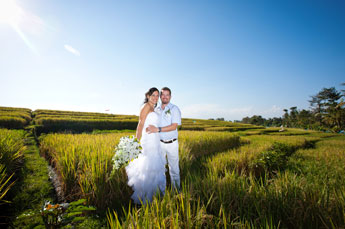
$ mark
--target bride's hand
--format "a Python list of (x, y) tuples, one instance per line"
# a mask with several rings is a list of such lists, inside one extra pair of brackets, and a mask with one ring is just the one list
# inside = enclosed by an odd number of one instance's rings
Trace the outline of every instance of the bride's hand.
[(146, 128), (146, 132), (149, 133), (147, 134), (154, 133), (158, 132), (158, 128), (152, 125), (150, 125)]

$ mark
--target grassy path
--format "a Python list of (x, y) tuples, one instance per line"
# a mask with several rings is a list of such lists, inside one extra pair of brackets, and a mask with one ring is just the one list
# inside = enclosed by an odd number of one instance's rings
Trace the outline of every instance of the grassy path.
[(40, 156), (38, 147), (35, 138), (31, 132), (28, 132), (26, 139), (26, 144), (27, 148), (24, 154), (24, 163), (20, 173), (19, 178), (11, 193), (13, 194), (12, 204), (10, 210), (12, 216), (13, 214), (13, 219), (9, 227), (20, 228), (33, 228), (40, 225), (44, 228), (44, 225), (41, 217), (39, 214), (41, 207), (45, 200), (54, 200), (54, 190), (52, 184), (49, 180), (47, 164), (44, 158)]

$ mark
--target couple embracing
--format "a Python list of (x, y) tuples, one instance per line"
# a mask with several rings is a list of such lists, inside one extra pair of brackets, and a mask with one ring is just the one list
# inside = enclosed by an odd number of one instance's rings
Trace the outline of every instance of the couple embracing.
[[(128, 180), (128, 185), (131, 186), (134, 192), (132, 196), (134, 203), (140, 204), (140, 202), (151, 201), (153, 196), (159, 191), (164, 194), (166, 185), (165, 169), (166, 161), (168, 161), (171, 182), (173, 187), (179, 189), (180, 187), (179, 163), (178, 148), (178, 135), (177, 128), (181, 123), (181, 113), (178, 107), (170, 103), (171, 95), (171, 90), (165, 86), (160, 92), (157, 88), (151, 88), (146, 92), (144, 104), (141, 109), (139, 117), (139, 121), (136, 132), (136, 138), (139, 139), (142, 147), (142, 154), (137, 158), (130, 162), (126, 169)], [(161, 104), (157, 105), (160, 96)]]

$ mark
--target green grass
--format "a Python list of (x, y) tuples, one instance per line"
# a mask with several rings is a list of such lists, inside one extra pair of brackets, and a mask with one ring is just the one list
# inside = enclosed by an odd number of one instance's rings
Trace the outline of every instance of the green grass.
[(12, 192), (13, 197), (11, 206), (10, 207), (14, 219), (12, 222), (12, 226), (16, 228), (32, 228), (35, 226), (42, 225), (43, 223), (41, 216), (37, 214), (45, 200), (54, 200), (54, 191), (51, 182), (49, 181), (47, 163), (40, 155), (34, 139), (32, 135), (28, 135), (26, 139), (27, 148), (24, 152), (24, 161), (18, 181)]

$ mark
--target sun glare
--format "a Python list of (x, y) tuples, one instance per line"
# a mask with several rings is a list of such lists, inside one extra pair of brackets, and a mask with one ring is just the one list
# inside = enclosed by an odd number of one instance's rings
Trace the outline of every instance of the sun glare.
[(38, 33), (43, 24), (42, 20), (38, 17), (22, 8), (15, 0), (0, 0), (0, 24), (6, 24), (10, 26), (20, 37), (29, 48), (36, 54), (39, 54), (34, 46), (30, 41), (26, 34), (28, 32), (33, 34), (38, 31)]
[(3, 23), (12, 25), (16, 25), (20, 22), (22, 11), (21, 9), (14, 0), (1, 0), (0, 3), (0, 23)]

